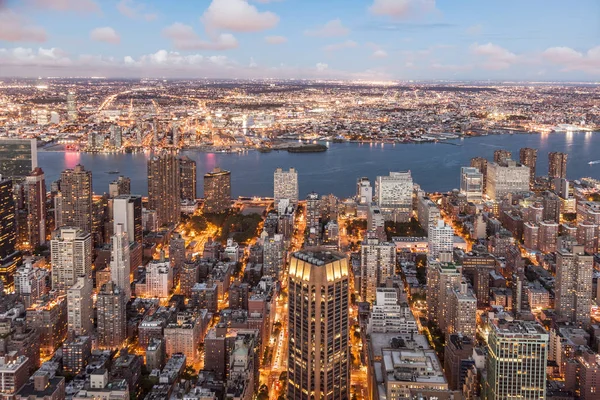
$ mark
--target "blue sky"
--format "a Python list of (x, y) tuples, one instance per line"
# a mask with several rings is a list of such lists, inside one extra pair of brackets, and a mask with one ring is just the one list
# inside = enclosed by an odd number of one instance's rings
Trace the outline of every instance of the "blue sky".
[(457, 79), (468, 80), (600, 81), (600, 0), (222, 0), (0, 0), (0, 76), (68, 76), (242, 78), (304, 78), (386, 80)]

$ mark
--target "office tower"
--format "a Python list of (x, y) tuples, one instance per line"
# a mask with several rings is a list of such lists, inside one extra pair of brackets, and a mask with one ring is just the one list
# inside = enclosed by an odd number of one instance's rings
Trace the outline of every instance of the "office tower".
[(204, 197), (205, 201), (204, 208), (206, 212), (213, 213), (220, 213), (230, 208), (231, 206), (231, 172), (217, 168), (216, 167), (213, 171), (204, 175)]
[(272, 238), (268, 237), (264, 239), (263, 248), (263, 274), (278, 279), (280, 271), (284, 264), (285, 260), (285, 250), (283, 236), (279, 234), (275, 234)]
[(509, 194), (528, 192), (529, 188), (530, 172), (528, 167), (518, 164), (514, 161), (510, 159), (501, 164), (492, 163), (487, 166), (487, 182), (486, 193), (488, 197), (495, 201), (500, 201)]
[(587, 326), (590, 322), (592, 292), (593, 256), (585, 254), (583, 246), (573, 246), (572, 251), (561, 249), (556, 252), (556, 270), (555, 289), (556, 293), (555, 308), (557, 315), (563, 320), (569, 322)]
[(131, 179), (123, 176), (119, 176), (118, 178), (109, 184), (109, 197), (113, 198), (122, 195), (126, 195), (130, 194)]
[(357, 203), (361, 205), (370, 205), (373, 200), (373, 189), (370, 182), (368, 178), (363, 177), (358, 179), (357, 184)]
[(306, 245), (311, 246), (315, 246), (321, 243), (321, 234), (322, 232), (320, 222), (321, 217), (320, 206), (320, 197), (316, 192), (311, 192), (306, 199), (306, 229), (308, 233), (306, 240)]
[(141, 244), (143, 239), (142, 212), (142, 197), (134, 195), (119, 195), (113, 199), (113, 232), (115, 232), (117, 225), (121, 224), (128, 237), (128, 242), (135, 242)]
[(495, 163), (501, 164), (510, 159), (512, 159), (512, 154), (509, 150), (499, 149), (494, 151), (494, 156), (493, 158)]
[(549, 165), (548, 176), (550, 179), (559, 178), (566, 178), (567, 177), (566, 173), (568, 154), (559, 152), (552, 152), (548, 154)]
[(112, 248), (111, 251), (111, 259), (110, 263), (111, 279), (124, 293), (124, 296), (127, 301), (131, 298), (131, 285), (130, 256), (129, 239), (127, 234), (124, 230), (123, 224), (117, 224), (114, 231), (114, 234), (111, 239)]
[(181, 199), (195, 200), (197, 197), (197, 181), (196, 162), (187, 156), (183, 156), (179, 159), (180, 175), (180, 185)]
[(73, 169), (67, 169), (61, 173), (61, 196), (62, 200), (61, 209), (61, 219), (62, 225), (80, 228), (82, 230), (87, 233), (92, 233), (92, 171), (86, 171), (82, 165), (78, 165)]
[(449, 308), (448, 309), (448, 321), (445, 332), (448, 335), (456, 333), (460, 333), (475, 340), (476, 332), (477, 299), (473, 293), (468, 287), (467, 282), (462, 282), (458, 288), (452, 287), (447, 295)]
[(431, 257), (437, 257), (441, 252), (452, 251), (454, 247), (454, 232), (452, 227), (448, 225), (441, 219), (438, 219), (437, 225), (429, 227), (428, 244), (428, 250)]
[(326, 398), (334, 400), (349, 399), (350, 376), (349, 367), (349, 327), (348, 316), (349, 294), (348, 259), (343, 255), (318, 249), (307, 249), (292, 254), (289, 271), (289, 295), (288, 324), (289, 328), (288, 347), (289, 348), (287, 397), (291, 399), (307, 398), (309, 392), (316, 398)]
[(14, 139), (0, 138), (0, 175), (6, 179), (17, 180), (23, 179), (38, 167), (37, 146), (36, 139)]
[(482, 182), (482, 187), (483, 193), (486, 193), (487, 181), (487, 172), (488, 160), (484, 158), (480, 157), (476, 157), (471, 159), (470, 166), (479, 170), (482, 174), (483, 179)]
[(478, 203), (482, 201), (483, 191), (483, 175), (478, 169), (471, 167), (461, 167), (461, 175), (460, 192), (465, 195), (468, 202), (473, 202)]
[(450, 390), (461, 390), (465, 380), (468, 367), (474, 364), (474, 362), (471, 358), (473, 354), (474, 342), (471, 338), (460, 334), (451, 334), (446, 342), (446, 346), (444, 348), (444, 368)]
[(521, 148), (519, 153), (520, 157), (520, 163), (530, 168), (530, 185), (534, 185), (533, 184), (535, 180), (536, 172), (537, 153), (537, 149), (529, 148)]
[(179, 222), (180, 214), (180, 175), (178, 159), (171, 153), (166, 152), (159, 155), (155, 155), (148, 160), (148, 208), (156, 210), (159, 226), (175, 224)]
[(26, 307), (29, 307), (37, 301), (46, 291), (46, 279), (48, 276), (48, 271), (45, 269), (33, 267), (31, 263), (26, 263), (25, 265), (21, 266), (16, 270), (14, 282), (15, 286), (15, 292), (24, 302)]
[(17, 268), (21, 263), (22, 259), (20, 252), (16, 251), (17, 232), (16, 219), (16, 210), (13, 193), (13, 182), (9, 179), (4, 179), (0, 174), (0, 277), (5, 291), (10, 292), (14, 289), (14, 275)]
[(97, 330), (99, 347), (105, 349), (114, 349), (122, 346), (127, 336), (126, 331), (126, 301), (124, 293), (114, 282), (110, 281), (103, 286), (98, 294), (96, 303), (97, 311)]
[(546, 399), (546, 370), (549, 336), (542, 326), (536, 322), (493, 320), (490, 324), (490, 331), (487, 342), (488, 356), (486, 361), (487, 379), (483, 382), (487, 400), (523, 399)]
[(67, 112), (68, 120), (72, 122), (72, 121), (76, 121), (78, 118), (77, 104), (76, 95), (74, 92), (69, 92), (67, 95)]
[(67, 310), (68, 332), (72, 332), (77, 336), (84, 336), (92, 333), (92, 320), (93, 316), (92, 297), (92, 280), (86, 276), (79, 276), (74, 285), (67, 289)]
[(396, 247), (394, 243), (387, 242), (383, 242), (373, 235), (367, 234), (361, 245), (361, 275), (360, 279), (361, 285), (361, 299), (372, 304), (375, 300), (377, 288), (384, 285), (387, 279), (394, 275), (396, 266)]
[(538, 246), (540, 251), (547, 253), (555, 252), (557, 250), (558, 234), (559, 226), (556, 222), (550, 221), (541, 221), (539, 223)]
[(441, 216), (440, 210), (436, 204), (428, 197), (423, 196), (418, 198), (417, 205), (417, 218), (421, 226), (425, 231), (429, 233), (429, 229), (437, 224)]
[(53, 238), (50, 245), (51, 253), (52, 288), (64, 293), (67, 289), (75, 284), (79, 276), (85, 276), (91, 279), (92, 263), (92, 250), (91, 235), (75, 227), (63, 227), (53, 232)]
[(274, 174), (274, 197), (275, 209), (277, 209), (280, 201), (283, 199), (288, 199), (291, 204), (297, 204), (299, 199), (298, 180), (298, 176), (297, 172), (294, 168), (290, 168), (289, 171), (285, 171), (280, 168), (277, 168)]
[(446, 326), (446, 322), (449, 318), (449, 313), (448, 294), (450, 290), (459, 287), (461, 282), (461, 273), (455, 264), (449, 261), (442, 261), (436, 260), (430, 257), (427, 262), (427, 311), (428, 319), (436, 324), (444, 331)]
[(46, 243), (46, 189), (44, 173), (41, 168), (37, 167), (25, 179), (24, 185), (25, 197), (25, 205), (27, 213), (27, 240), (30, 248), (34, 249), (39, 246)]
[(369, 206), (367, 214), (367, 231), (372, 232), (381, 240), (383, 241), (387, 239), (387, 236), (385, 230), (385, 220), (380, 208), (377, 205), (373, 204)]
[(387, 220), (392, 220), (398, 222), (408, 222), (412, 213), (413, 182), (410, 170), (406, 172), (390, 172), (389, 176), (377, 176), (375, 186), (375, 201), (380, 208)]

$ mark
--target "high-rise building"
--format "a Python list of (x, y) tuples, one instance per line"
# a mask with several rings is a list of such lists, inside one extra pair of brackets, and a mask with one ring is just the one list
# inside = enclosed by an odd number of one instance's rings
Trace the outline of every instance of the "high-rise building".
[(486, 362), (487, 378), (484, 382), (485, 398), (489, 400), (522, 399), (546, 399), (546, 367), (548, 351), (549, 336), (542, 326), (535, 322), (495, 320), (490, 323), (490, 331), (487, 341), (488, 356)]
[(186, 248), (185, 241), (182, 236), (178, 233), (173, 233), (169, 242), (169, 258), (171, 265), (175, 270), (179, 271), (183, 264), (186, 260)]
[(444, 351), (444, 369), (448, 381), (448, 385), (451, 390), (460, 390), (464, 384), (467, 368), (475, 362), (471, 360), (473, 354), (474, 342), (471, 338), (460, 334), (451, 334), (448, 338)]
[(539, 236), (539, 226), (535, 223), (525, 222), (523, 226), (524, 245), (526, 249), (536, 251), (534, 250), (538, 250)]
[(583, 246), (573, 246), (572, 250), (561, 249), (556, 252), (556, 270), (555, 289), (556, 293), (555, 304), (555, 309), (558, 317), (568, 322), (586, 325), (590, 324), (590, 319), (592, 295), (593, 256), (585, 254)]
[(206, 212), (213, 213), (219, 213), (231, 208), (231, 172), (217, 168), (216, 167), (213, 171), (204, 175), (204, 195), (205, 203), (204, 208)]
[(367, 235), (361, 245), (361, 296), (362, 300), (372, 304), (375, 300), (378, 287), (384, 285), (387, 279), (394, 275), (396, 266), (396, 247), (394, 243), (380, 241), (377, 237)]
[(285, 171), (280, 168), (277, 168), (274, 174), (274, 195), (275, 209), (277, 209), (281, 199), (288, 199), (291, 204), (297, 204), (299, 199), (298, 180), (298, 176), (297, 172), (294, 168), (290, 168), (289, 171)]
[(183, 353), (186, 357), (186, 361), (191, 364), (194, 363), (198, 356), (198, 343), (201, 339), (202, 329), (202, 321), (199, 316), (189, 312), (177, 313), (176, 320), (168, 324), (164, 329), (164, 336), (166, 344), (166, 355), (171, 356), (177, 353)]
[(425, 196), (418, 197), (417, 206), (417, 218), (421, 226), (425, 231), (429, 233), (429, 229), (433, 226), (437, 225), (438, 222), (441, 217), (440, 209), (430, 198)]
[(333, 400), (345, 400), (349, 398), (350, 379), (349, 329), (349, 290), (348, 259), (343, 255), (318, 249), (308, 249), (292, 254), (289, 271), (289, 297), (288, 321), (289, 329), (288, 346), (289, 350), (287, 395), (289, 399), (318, 398), (327, 398)]
[(439, 219), (436, 225), (432, 225), (429, 227), (428, 240), (428, 249), (431, 256), (435, 258), (442, 252), (452, 251), (454, 247), (454, 232), (452, 227), (448, 225), (441, 219)]
[(180, 185), (181, 199), (194, 200), (197, 198), (197, 170), (195, 161), (186, 156), (182, 156), (179, 160), (180, 174)]
[(72, 122), (72, 121), (76, 121), (78, 118), (77, 102), (76, 95), (74, 92), (69, 92), (67, 95), (67, 112), (68, 120)]
[(192, 294), (192, 289), (194, 285), (198, 282), (199, 278), (199, 270), (197, 261), (188, 260), (183, 263), (180, 273), (180, 293), (187, 298), (190, 298)]
[(263, 248), (263, 274), (273, 277), (274, 279), (278, 279), (280, 271), (284, 264), (285, 260), (285, 256), (283, 236), (279, 234), (275, 234), (272, 238), (268, 237), (264, 239)]
[(142, 197), (134, 195), (119, 195), (113, 199), (113, 232), (115, 232), (117, 225), (121, 224), (128, 237), (128, 242), (134, 242), (142, 244), (143, 236), (142, 215)]
[(116, 125), (111, 125), (109, 129), (110, 135), (110, 144), (113, 148), (118, 150), (121, 149), (122, 145), (122, 130), (120, 126)]
[(483, 175), (478, 169), (471, 167), (461, 167), (461, 181), (460, 192), (466, 196), (468, 202), (473, 202), (478, 203), (482, 201), (483, 189)]
[(548, 176), (550, 179), (559, 178), (567, 178), (566, 173), (568, 154), (559, 152), (552, 152), (548, 154), (549, 165)]
[(493, 158), (495, 163), (501, 164), (510, 159), (512, 159), (512, 154), (509, 150), (499, 149), (494, 151), (494, 158)]
[(0, 141), (0, 175), (7, 179), (15, 180), (19, 181), (29, 175), (34, 169), (38, 167), (37, 146), (36, 139), (14, 139), (2, 138)]
[(460, 333), (475, 340), (476, 332), (477, 299), (473, 293), (468, 287), (467, 282), (462, 282), (459, 288), (451, 288), (447, 294), (448, 302), (448, 319), (446, 329), (446, 334), (448, 335), (456, 333)]
[(131, 298), (131, 281), (129, 241), (127, 233), (124, 230), (123, 224), (117, 224), (114, 231), (114, 234), (111, 239), (112, 246), (111, 253), (110, 269), (111, 273), (111, 279), (124, 293), (127, 301)]
[(110, 281), (103, 286), (98, 294), (96, 303), (97, 311), (97, 325), (98, 343), (100, 348), (113, 349), (121, 347), (127, 336), (126, 331), (126, 299), (123, 291), (111, 281)]
[(46, 279), (48, 276), (48, 271), (45, 269), (33, 267), (31, 263), (27, 263), (16, 270), (14, 282), (15, 286), (15, 291), (23, 301), (26, 307), (29, 307), (37, 301), (46, 291)]
[(413, 183), (411, 171), (405, 172), (390, 172), (389, 176), (378, 176), (375, 185), (375, 200), (377, 204), (381, 209), (387, 220), (393, 220), (399, 222), (408, 222), (412, 212)]
[(316, 192), (312, 192), (307, 195), (306, 202), (306, 229), (308, 233), (306, 240), (306, 244), (309, 246), (315, 246), (321, 243), (321, 233), (322, 235), (320, 220), (321, 222), (321, 217), (320, 196)]
[(67, 290), (67, 310), (68, 332), (72, 332), (77, 336), (84, 336), (92, 333), (92, 321), (93, 317), (92, 296), (92, 279), (86, 276), (81, 276), (77, 278), (76, 283)]
[(368, 178), (364, 177), (358, 179), (357, 184), (357, 200), (358, 204), (363, 205), (370, 205), (373, 200), (373, 189), (370, 182)]
[(62, 225), (67, 226), (76, 227), (87, 233), (92, 233), (92, 171), (86, 171), (82, 165), (78, 165), (73, 169), (68, 169), (62, 172), (61, 177), (61, 196), (62, 200), (61, 207), (61, 221)]
[(3, 179), (0, 174), (0, 277), (5, 291), (9, 292), (14, 289), (14, 275), (19, 265), (20, 267), (22, 260), (22, 255), (16, 249), (17, 236), (16, 213), (16, 208), (13, 193), (13, 182), (9, 179)]
[(119, 176), (118, 178), (109, 184), (109, 197), (113, 198), (122, 195), (126, 195), (130, 194), (131, 190), (130, 188), (131, 184), (131, 179), (123, 176)]
[(487, 184), (487, 172), (488, 160), (484, 158), (480, 157), (476, 157), (471, 159), (470, 166), (479, 170), (482, 174), (483, 178), (482, 185), (483, 193), (488, 193), (486, 192)]
[(22, 355), (18, 356), (14, 354), (11, 354), (0, 357), (0, 397), (4, 399), (14, 399), (16, 394), (23, 385), (27, 384), (29, 361), (27, 357)]
[(539, 250), (545, 253), (549, 253), (557, 251), (559, 225), (553, 221), (539, 221), (538, 242), (538, 246)]
[(27, 239), (29, 248), (34, 249), (38, 246), (46, 243), (46, 188), (44, 174), (41, 168), (37, 167), (25, 179), (24, 187), (25, 195), (25, 205), (27, 213)]
[(460, 286), (461, 278), (461, 273), (455, 264), (449, 261), (440, 261), (429, 257), (427, 263), (427, 309), (428, 319), (438, 324), (441, 329), (445, 330), (447, 320), (449, 320), (449, 306), (448, 295), (451, 290)]
[(495, 201), (499, 201), (509, 194), (528, 192), (530, 188), (529, 184), (530, 176), (530, 172), (528, 167), (516, 163), (515, 161), (508, 159), (503, 164), (492, 163), (487, 166), (487, 174), (486, 193), (488, 197)]
[(180, 214), (180, 179), (179, 160), (171, 153), (166, 152), (159, 155), (155, 155), (148, 160), (148, 208), (156, 210), (159, 226), (166, 225), (175, 224), (179, 222)]
[(535, 179), (536, 173), (537, 149), (531, 148), (521, 148), (519, 153), (520, 157), (520, 163), (530, 168), (530, 185), (533, 185)]
[(92, 250), (91, 235), (75, 227), (63, 227), (53, 232), (53, 238), (50, 245), (51, 253), (52, 288), (64, 293), (67, 289), (75, 284), (78, 277), (85, 276), (91, 279), (92, 265)]

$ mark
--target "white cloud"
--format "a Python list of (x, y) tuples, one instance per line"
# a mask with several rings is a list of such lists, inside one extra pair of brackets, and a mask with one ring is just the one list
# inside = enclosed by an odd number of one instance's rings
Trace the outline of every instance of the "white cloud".
[(47, 38), (46, 31), (41, 27), (29, 24), (25, 18), (11, 10), (5, 9), (7, 10), (0, 10), (0, 41), (17, 42), (45, 42)]
[(328, 64), (324, 63), (317, 63), (316, 66), (317, 71), (324, 71), (328, 69)]
[(137, 3), (133, 0), (121, 0), (116, 6), (117, 10), (123, 15), (129, 18), (133, 19), (137, 19), (142, 18), (148, 21), (152, 21), (158, 17), (155, 13), (146, 12), (146, 5), (142, 3)]
[(375, 50), (372, 56), (375, 58), (385, 58), (388, 56), (387, 52), (381, 49)]
[(403, 19), (423, 14), (432, 12), (436, 10), (436, 0), (374, 0), (374, 2), (369, 9), (371, 13), (375, 15), (388, 16), (395, 19)]
[(93, 0), (28, 0), (34, 7), (48, 9), (58, 11), (71, 11), (84, 13), (93, 12), (99, 13), (100, 9), (99, 5)]
[(476, 24), (467, 28), (466, 32), (470, 35), (477, 35), (481, 34), (483, 30), (483, 26), (480, 24)]
[(39, 48), (37, 49), (18, 47), (13, 49), (0, 48), (0, 61), (5, 68), (9, 66), (26, 67), (50, 67), (71, 66), (72, 62), (63, 51), (57, 48)]
[(279, 17), (275, 14), (269, 11), (259, 12), (255, 6), (248, 3), (247, 0), (213, 0), (202, 16), (201, 20), (209, 31), (213, 30), (225, 30), (237, 32), (257, 32), (273, 28), (279, 23)]
[(90, 37), (92, 40), (109, 43), (114, 44), (120, 44), (120, 37), (116, 31), (111, 27), (100, 27), (93, 29), (90, 33)]
[(562, 67), (564, 71), (581, 71), (593, 74), (600, 74), (600, 46), (596, 46), (583, 53), (568, 47), (554, 47), (546, 49), (541, 55), (543, 60)]
[(205, 40), (200, 37), (191, 26), (176, 22), (162, 30), (162, 35), (171, 40), (174, 47), (179, 50), (225, 50), (237, 48), (238, 44), (237, 40), (233, 35), (228, 33), (212, 34), (209, 40)]
[(470, 46), (471, 53), (484, 58), (484, 62), (483, 66), (485, 69), (496, 70), (504, 69), (508, 68), (515, 63), (519, 61), (519, 59), (517, 55), (502, 47), (491, 43), (481, 45), (477, 43)]
[(270, 44), (282, 44), (287, 42), (287, 38), (283, 36), (267, 36), (266, 38), (265, 36), (265, 41)]
[(356, 42), (351, 40), (347, 40), (347, 41), (339, 43), (331, 44), (324, 47), (323, 46), (323, 50), (331, 52), (349, 48), (353, 48), (359, 46)]
[(305, 31), (305, 35), (309, 36), (326, 37), (334, 37), (345, 36), (349, 34), (350, 30), (342, 24), (341, 19), (335, 19), (329, 21), (319, 28), (307, 30)]

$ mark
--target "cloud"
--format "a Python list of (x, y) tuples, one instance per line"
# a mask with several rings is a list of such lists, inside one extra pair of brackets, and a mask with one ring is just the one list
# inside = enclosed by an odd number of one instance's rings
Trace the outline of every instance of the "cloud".
[(10, 66), (25, 67), (64, 67), (73, 65), (72, 60), (68, 58), (65, 52), (57, 48), (38, 48), (37, 50), (30, 48), (17, 47), (12, 49), (0, 48), (0, 61), (5, 68)]
[(502, 47), (491, 43), (481, 45), (477, 43), (470, 46), (471, 53), (484, 58), (484, 62), (483, 67), (486, 69), (495, 70), (499, 70), (508, 68), (515, 63), (519, 61), (519, 59), (517, 55)]
[(99, 5), (93, 0), (29, 0), (32, 6), (37, 8), (41, 8), (53, 10), (58, 11), (71, 11), (85, 13), (93, 13), (91, 12), (100, 13), (101, 11)]
[(546, 49), (541, 55), (542, 59), (555, 65), (562, 67), (564, 71), (581, 71), (592, 74), (600, 74), (600, 46), (596, 46), (583, 53), (568, 47), (554, 47)]
[(47, 39), (46, 31), (41, 27), (29, 24), (25, 18), (11, 10), (5, 9), (7, 10), (0, 10), (0, 41), (17, 42), (45, 42)]
[(394, 19), (403, 19), (428, 13), (432, 12), (436, 10), (436, 4), (435, 0), (374, 0), (374, 3), (369, 8), (370, 12), (375, 15), (388, 16)]
[(323, 48), (324, 51), (333, 52), (331, 51), (336, 51), (344, 49), (357, 47), (358, 45), (355, 41), (349, 40), (347, 40), (347, 41), (339, 43), (331, 44), (324, 47)]
[(287, 38), (283, 36), (267, 36), (266, 38), (265, 36), (265, 41), (270, 44), (282, 44), (287, 42)]
[(176, 22), (162, 30), (162, 35), (167, 38), (170, 39), (174, 47), (179, 50), (225, 50), (237, 48), (238, 44), (237, 40), (233, 35), (228, 33), (212, 34), (209, 41), (202, 39), (194, 30), (191, 26)]
[(324, 63), (317, 63), (316, 65), (316, 69), (319, 71), (323, 71), (327, 69), (328, 69), (328, 64)]
[(144, 12), (146, 9), (146, 5), (141, 3), (137, 3), (133, 0), (121, 0), (116, 6), (117, 10), (123, 15), (129, 18), (133, 19), (137, 19), (142, 18), (148, 21), (151, 21), (157, 18), (157, 14), (153, 13)]
[(327, 37), (334, 37), (345, 36), (349, 34), (350, 30), (343, 25), (340, 19), (335, 19), (329, 21), (322, 26), (318, 28), (304, 31), (306, 36)]
[(470, 35), (477, 35), (481, 34), (483, 30), (483, 26), (480, 24), (476, 24), (471, 26), (466, 29), (466, 33)]
[(90, 38), (95, 41), (104, 42), (114, 44), (120, 44), (120, 37), (116, 31), (111, 27), (101, 27), (93, 29), (90, 33)]
[(273, 28), (279, 23), (279, 17), (275, 14), (268, 11), (262, 12), (258, 11), (256, 7), (250, 4), (245, 0), (213, 0), (200, 19), (206, 26), (208, 30), (224, 30), (238, 32), (257, 32)]
[(377, 58), (385, 58), (388, 56), (387, 52), (381, 49), (378, 49), (377, 51), (376, 49), (372, 55), (372, 57)]

